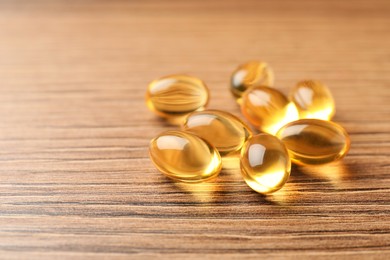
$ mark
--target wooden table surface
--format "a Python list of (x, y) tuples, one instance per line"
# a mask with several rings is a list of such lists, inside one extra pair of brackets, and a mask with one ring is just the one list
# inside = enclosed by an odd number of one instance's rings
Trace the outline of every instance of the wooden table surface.
[[(248, 257), (343, 258), (347, 257), (381, 259), (390, 258), (390, 1), (379, 1), (171, 1), (11, 1), (0, 1), (0, 259), (105, 258), (195, 258)], [(288, 183), (277, 193), (264, 197), (252, 191), (243, 181), (235, 163), (228, 164), (214, 182), (195, 185), (186, 185), (172, 182), (155, 169), (148, 158), (148, 141), (162, 131), (175, 128), (156, 118), (145, 106), (144, 95), (148, 82), (165, 74), (186, 73), (200, 77), (208, 84), (211, 94), (210, 108), (223, 109), (241, 116), (228, 88), (230, 74), (239, 63), (254, 59), (266, 60), (275, 70), (277, 88), (286, 93), (299, 80), (310, 78), (321, 80), (329, 86), (336, 100), (337, 113), (334, 119), (345, 127), (351, 136), (352, 146), (348, 156), (342, 162), (318, 167), (294, 167)]]

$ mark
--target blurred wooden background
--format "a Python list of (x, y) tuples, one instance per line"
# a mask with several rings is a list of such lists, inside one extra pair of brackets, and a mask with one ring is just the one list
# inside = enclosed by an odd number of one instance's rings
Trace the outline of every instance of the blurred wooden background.
[[(0, 259), (78, 258), (82, 259), (102, 257), (164, 258), (276, 257), (312, 258), (345, 257), (385, 259), (390, 257), (390, 6), (389, 0), (371, 1), (230, 1), (9, 1), (0, 2)], [(224, 109), (238, 115), (239, 111), (228, 89), (230, 74), (239, 63), (255, 59), (266, 60), (275, 70), (277, 87), (286, 93), (299, 80), (309, 78), (321, 80), (330, 87), (336, 99), (337, 113), (335, 120), (343, 125), (351, 135), (352, 149), (343, 162), (316, 168), (294, 168), (290, 180), (283, 190), (265, 198), (250, 190), (242, 180), (235, 164), (227, 165), (215, 182), (189, 186), (175, 183), (166, 178), (153, 167), (148, 157), (147, 148), (149, 140), (162, 131), (175, 128), (164, 123), (148, 111), (144, 103), (145, 89), (149, 81), (166, 74), (186, 73), (200, 77), (209, 85), (211, 92), (210, 108)]]

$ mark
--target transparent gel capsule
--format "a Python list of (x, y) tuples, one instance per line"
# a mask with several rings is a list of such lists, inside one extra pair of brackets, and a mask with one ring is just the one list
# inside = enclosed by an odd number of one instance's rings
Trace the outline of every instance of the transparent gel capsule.
[(151, 110), (161, 117), (168, 119), (171, 123), (178, 124), (182, 123), (185, 116), (194, 111), (201, 110), (207, 105), (209, 98), (209, 92), (207, 87), (203, 81), (197, 78), (185, 75), (171, 75), (173, 76), (168, 76), (152, 81), (149, 85), (146, 95), (146, 101), (149, 108)]
[(239, 151), (247, 139), (251, 136), (251, 129), (237, 117), (227, 112), (216, 110), (204, 110), (206, 111), (193, 112), (187, 117), (182, 129), (195, 134), (206, 140), (216, 148), (222, 156), (234, 154), (234, 153)]
[(244, 145), (241, 151), (241, 157), (240, 164), (242, 176), (247, 184), (254, 190), (259, 193), (265, 194), (274, 192), (282, 188), (290, 176), (291, 166), (291, 162), (286, 148), (280, 140), (274, 136), (262, 133), (251, 137)]
[(247, 89), (254, 86), (272, 86), (274, 82), (274, 75), (272, 70), (267, 63), (258, 61), (252, 61), (245, 64), (240, 65), (233, 73), (231, 77), (231, 92), (236, 98), (240, 98)]
[(252, 87), (245, 92), (242, 99), (241, 110), (246, 119), (262, 131), (267, 133), (274, 134), (284, 125), (295, 120), (299, 119), (298, 112), (294, 104), (290, 102), (282, 93), (275, 89), (269, 87), (260, 86), (256, 87)]
[(150, 143), (149, 152), (151, 160), (157, 168), (159, 170), (167, 176), (173, 179), (184, 182), (200, 182), (210, 180), (218, 175), (222, 166), (221, 158), (217, 150), (211, 145), (199, 137), (193, 134), (181, 131), (167, 131), (154, 138)]
[(350, 147), (350, 140), (346, 131), (339, 125), (333, 122), (315, 119), (302, 119), (286, 125), (278, 131), (277, 135), (285, 145), (289, 151), (292, 162), (302, 165), (311, 165), (328, 163), (340, 159), (346, 155)]
[(331, 93), (327, 87), (327, 86), (318, 81), (306, 80), (297, 83), (290, 93), (290, 100), (294, 103), (298, 110), (300, 119), (310, 118), (326, 120), (330, 120), (335, 113), (335, 103)]

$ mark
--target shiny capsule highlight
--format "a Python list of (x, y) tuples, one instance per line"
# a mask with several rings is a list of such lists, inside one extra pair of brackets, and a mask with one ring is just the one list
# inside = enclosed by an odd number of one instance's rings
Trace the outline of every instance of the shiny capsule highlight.
[(318, 81), (311, 80), (307, 80), (298, 82), (296, 86), (292, 89), (289, 96), (290, 100), (294, 103), (298, 110), (300, 119), (312, 118), (315, 119), (330, 120), (334, 116), (335, 112), (335, 103), (331, 93), (327, 86), (322, 83)]
[(242, 99), (241, 108), (242, 113), (249, 122), (250, 122), (260, 130), (267, 133), (274, 134), (284, 125), (299, 118), (298, 112), (294, 104), (290, 102), (282, 93), (275, 89), (269, 87), (259, 86), (257, 87), (252, 87), (245, 92)]
[(292, 162), (302, 165), (314, 165), (327, 163), (341, 159), (346, 155), (350, 147), (350, 138), (346, 131), (339, 125), (333, 122), (315, 119), (302, 119), (288, 124), (286, 125), (278, 131), (277, 136), (286, 146), (289, 152)]
[(217, 150), (207, 142), (199, 137), (191, 133), (180, 131), (167, 131), (154, 138), (150, 143), (149, 150), (149, 154), (152, 161), (157, 168), (159, 170), (167, 176), (175, 180), (185, 182), (200, 182), (209, 180), (215, 178), (220, 172), (222, 165), (221, 158)]
[(274, 136), (262, 133), (264, 134), (259, 134), (252, 137), (245, 143), (241, 151), (241, 156), (240, 163), (241, 173), (246, 183), (255, 191), (259, 193), (265, 194), (274, 192), (282, 188), (289, 178), (291, 169), (291, 162), (286, 148), (280, 140)]
[(170, 76), (167, 76), (153, 81), (149, 84), (146, 95), (146, 102), (150, 110), (174, 124), (180, 124), (185, 117), (187, 115), (192, 112), (204, 109), (208, 102), (209, 98), (209, 92), (207, 87), (203, 81), (195, 77), (184, 75), (174, 75)]
[(216, 110), (204, 110), (206, 111), (193, 112), (187, 117), (182, 127), (183, 130), (197, 135), (209, 142), (217, 149), (222, 156), (227, 155), (231, 155), (239, 151), (243, 145), (251, 135), (251, 129), (237, 117), (227, 112)]
[(236, 98), (240, 98), (247, 89), (254, 86), (272, 86), (274, 83), (274, 74), (272, 70), (267, 63), (259, 61), (252, 61), (241, 65), (232, 73), (231, 80), (231, 89), (230, 87), (232, 93)]

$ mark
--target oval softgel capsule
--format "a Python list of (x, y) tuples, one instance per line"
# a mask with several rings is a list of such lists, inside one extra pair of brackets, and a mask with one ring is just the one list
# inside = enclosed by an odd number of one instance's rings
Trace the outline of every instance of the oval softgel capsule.
[(216, 110), (204, 110), (206, 111), (193, 112), (187, 117), (182, 127), (184, 131), (190, 132), (195, 134), (206, 140), (216, 148), (222, 156), (236, 154), (251, 135), (252, 134), (250, 128), (237, 117), (227, 112)]
[(231, 91), (234, 96), (238, 99), (240, 99), (244, 92), (249, 88), (255, 86), (272, 86), (274, 82), (274, 74), (272, 70), (268, 64), (264, 62), (258, 61), (251, 61), (241, 65), (232, 73), (231, 80)]
[(186, 115), (194, 111), (203, 110), (207, 104), (209, 99), (209, 90), (203, 81), (195, 77), (184, 75), (173, 75), (160, 78), (151, 82), (148, 87), (146, 95), (146, 103), (150, 110), (174, 124), (180, 124)]
[(149, 151), (150, 157), (155, 166), (163, 173), (167, 176), (178, 181), (187, 182), (200, 182), (209, 180), (215, 178), (220, 172), (222, 165), (221, 158), (216, 148), (211, 145), (206, 141), (195, 135), (194, 134), (182, 131), (166, 131), (150, 141)]
[(241, 173), (246, 183), (255, 191), (262, 194), (272, 193), (282, 188), (289, 178), (291, 169), (291, 162), (286, 148), (280, 140), (274, 136), (263, 133), (251, 137), (244, 145), (241, 151), (241, 156), (240, 163)]
[(298, 112), (295, 106), (280, 92), (273, 88), (261, 86), (257, 87), (252, 87), (245, 92), (242, 99), (241, 110), (246, 119), (254, 125), (260, 130), (267, 133), (274, 134), (284, 125), (299, 118)]
[(330, 91), (327, 86), (322, 83), (318, 81), (310, 80), (303, 81), (299, 81), (296, 85), (291, 91), (289, 96), (290, 100), (294, 103), (299, 113), (300, 119), (305, 119), (309, 118), (326, 120), (330, 120), (334, 116), (335, 112), (335, 103), (332, 95)]
[(333, 122), (315, 119), (302, 119), (297, 121), (289, 123), (279, 130), (276, 136), (285, 144), (289, 152), (292, 162), (302, 165), (314, 165), (327, 163), (338, 160), (345, 156), (349, 150), (350, 146), (350, 139), (346, 131), (339, 125)]

